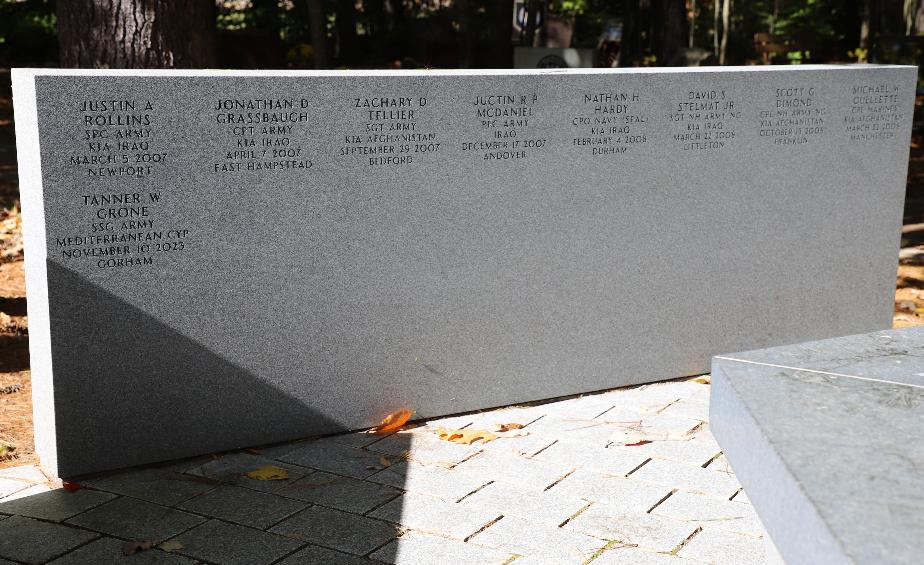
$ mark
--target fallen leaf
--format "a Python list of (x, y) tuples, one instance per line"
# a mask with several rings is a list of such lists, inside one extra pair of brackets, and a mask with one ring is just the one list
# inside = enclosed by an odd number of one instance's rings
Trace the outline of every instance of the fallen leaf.
[(501, 433), (516, 429), (522, 429), (524, 426), (518, 423), (508, 423), (504, 424), (496, 424), (496, 431)]
[(62, 487), (65, 491), (70, 492), (74, 492), (81, 489), (83, 487), (80, 483), (68, 481), (62, 481)]
[(711, 383), (711, 379), (710, 375), (703, 375), (690, 380), (693, 382), (701, 384), (709, 384)]
[(289, 478), (289, 474), (287, 470), (274, 466), (265, 466), (246, 473), (247, 476), (253, 479), (265, 481), (276, 480), (285, 480)]
[(649, 430), (627, 429), (615, 432), (610, 436), (610, 440), (616, 445), (629, 446), (639, 446), (656, 441), (689, 441), (692, 437), (686, 433), (679, 433), (660, 430)]
[(634, 443), (626, 443), (622, 445), (626, 446), (639, 446), (651, 443), (651, 441), (649, 440), (642, 439)]
[(122, 548), (123, 555), (130, 556), (142, 551), (148, 550), (152, 548), (153, 544), (150, 540), (133, 540), (125, 543)]
[(413, 411), (403, 409), (392, 413), (385, 417), (372, 431), (377, 434), (386, 434), (396, 431), (406, 424), (413, 414)]
[(388, 458), (383, 455), (382, 454), (379, 458), (379, 463), (384, 467), (390, 467), (392, 464)]
[(158, 546), (162, 551), (170, 552), (180, 550), (185, 548), (184, 544), (183, 544), (178, 541), (172, 540), (170, 541), (166, 541), (162, 543)]
[(490, 432), (482, 430), (467, 429), (454, 429), (438, 428), (436, 431), (440, 438), (451, 442), (470, 445), (480, 440), (484, 443), (497, 439), (498, 436)]

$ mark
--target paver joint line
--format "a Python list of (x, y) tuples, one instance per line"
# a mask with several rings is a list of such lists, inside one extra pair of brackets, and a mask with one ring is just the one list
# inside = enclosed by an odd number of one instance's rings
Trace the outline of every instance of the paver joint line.
[(647, 464), (653, 459), (649, 458), (628, 472), (625, 476), (628, 477), (639, 470)]
[(473, 538), (490, 527), (504, 518), (504, 515), (500, 515), (482, 526), (478, 530), (466, 537), (461, 541), (465, 542), (469, 542)]
[(678, 491), (674, 488), (667, 494), (646, 511), (646, 514), (651, 514), (655, 509), (666, 501)]
[(675, 548), (670, 552), (673, 555), (677, 555), (681, 549), (685, 546), (695, 537), (701, 532), (703, 531), (703, 527), (699, 526), (685, 539)]

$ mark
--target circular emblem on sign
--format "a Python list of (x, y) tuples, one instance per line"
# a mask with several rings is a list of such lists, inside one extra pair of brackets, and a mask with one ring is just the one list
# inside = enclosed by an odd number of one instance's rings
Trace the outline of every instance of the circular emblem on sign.
[(569, 66), (565, 60), (559, 55), (555, 54), (551, 54), (543, 57), (537, 62), (536, 68), (569, 68)]

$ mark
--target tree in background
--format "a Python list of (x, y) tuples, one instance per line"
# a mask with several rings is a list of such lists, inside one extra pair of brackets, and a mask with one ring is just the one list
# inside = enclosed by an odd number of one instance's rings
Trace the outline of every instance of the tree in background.
[[(61, 66), (109, 67), (346, 68), (407, 67), (510, 67), (514, 45), (544, 45), (549, 22), (554, 22), (557, 30), (568, 29), (572, 47), (597, 48), (606, 29), (606, 64), (618, 58), (620, 66), (683, 64), (696, 61), (696, 51), (728, 64), (869, 61), (921, 63), (924, 59), (924, 0), (637, 0), (520, 0), (526, 15), (518, 14), (518, 33), (513, 33), (514, 0), (111, 0), (0, 0), (0, 65), (54, 65), (59, 54)], [(769, 37), (763, 43), (754, 41), (758, 33)]]
[(50, 0), (25, 0), (16, 2), (0, 0), (0, 68), (14, 66), (37, 66), (56, 65), (58, 58), (57, 25), (54, 2)]
[(620, 57), (620, 66), (636, 66), (654, 63), (662, 66), (670, 64), (680, 50), (688, 47), (690, 29), (685, 0), (625, 0), (623, 4), (623, 42)]
[(208, 0), (114, 0), (104, 3), (93, 0), (59, 0), (57, 6), (58, 33), (60, 48), (60, 64), (65, 67), (104, 68), (199, 68), (215, 66), (215, 4)]

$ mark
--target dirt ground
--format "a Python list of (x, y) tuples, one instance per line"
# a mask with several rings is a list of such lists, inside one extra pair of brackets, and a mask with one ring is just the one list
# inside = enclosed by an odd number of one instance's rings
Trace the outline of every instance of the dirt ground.
[[(9, 90), (9, 75), (0, 71), (0, 468), (30, 463), (36, 460), (33, 447), (31, 397), (25, 289), (16, 169), (11, 100)], [(915, 135), (912, 142), (902, 241), (901, 259), (898, 269), (893, 326), (899, 328), (924, 324), (924, 135)]]

